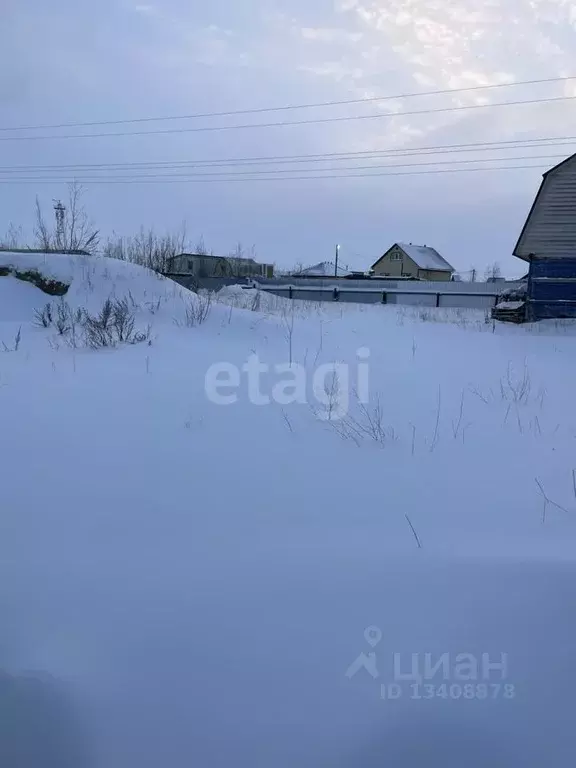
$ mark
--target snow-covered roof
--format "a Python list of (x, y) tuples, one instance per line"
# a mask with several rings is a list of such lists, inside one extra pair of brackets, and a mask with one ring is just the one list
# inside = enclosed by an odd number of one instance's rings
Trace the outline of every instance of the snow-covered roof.
[(321, 276), (332, 277), (337, 275), (341, 277), (350, 274), (349, 270), (338, 267), (336, 274), (335, 271), (335, 264), (329, 261), (325, 261), (301, 270), (297, 274), (301, 276)]
[(429, 270), (454, 271), (454, 268), (432, 247), (401, 243), (396, 244), (416, 263), (419, 268)]

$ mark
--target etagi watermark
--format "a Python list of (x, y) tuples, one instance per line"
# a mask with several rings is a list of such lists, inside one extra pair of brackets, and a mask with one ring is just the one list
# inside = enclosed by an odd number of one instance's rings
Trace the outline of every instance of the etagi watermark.
[(369, 349), (364, 347), (357, 350), (355, 364), (337, 363), (327, 363), (311, 368), (295, 362), (271, 365), (261, 361), (257, 353), (251, 354), (241, 367), (228, 362), (215, 363), (208, 368), (205, 377), (205, 391), (208, 399), (214, 404), (228, 406), (239, 402), (241, 392), (246, 395), (249, 402), (257, 407), (275, 403), (280, 405), (307, 404), (320, 407), (315, 409), (319, 417), (328, 420), (342, 419), (348, 412), (352, 393), (358, 403), (369, 404)]
[[(501, 652), (493, 659), (488, 652), (479, 656), (471, 653), (418, 653), (404, 654), (395, 652), (386, 654), (378, 658), (373, 651), (359, 655), (346, 671), (346, 677), (351, 679), (362, 671), (375, 680), (381, 680), (383, 676), (387, 682), (380, 682), (380, 696), (382, 700), (391, 701), (403, 698), (422, 700), (439, 699), (487, 700), (516, 698), (516, 686), (509, 681), (508, 654)], [(374, 625), (365, 629), (364, 638), (373, 650), (382, 642), (382, 631)]]

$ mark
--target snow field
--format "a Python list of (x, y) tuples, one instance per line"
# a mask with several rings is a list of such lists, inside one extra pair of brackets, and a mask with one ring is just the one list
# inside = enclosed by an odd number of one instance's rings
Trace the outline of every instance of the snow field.
[[(380, 766), (386, 761), (411, 768), (442, 758), (444, 766), (567, 764), (573, 749), (571, 718), (574, 554), (576, 541), (575, 443), (576, 421), (571, 405), (576, 372), (571, 324), (513, 328), (485, 323), (483, 314), (355, 305), (311, 305), (233, 288), (219, 293), (204, 324), (187, 327), (186, 307), (200, 300), (169, 281), (120, 262), (66, 258), (50, 266), (52, 276), (72, 281), (67, 302), (96, 310), (109, 295), (133, 295), (138, 325), (151, 324), (151, 343), (94, 351), (54, 342), (54, 330), (34, 327), (33, 310), (47, 299), (36, 287), (0, 276), (0, 349), (21, 329), (19, 351), (0, 351), (1, 517), (0, 557), (1, 667), (13, 673), (38, 668), (69, 682), (76, 690), (98, 768), (170, 766)], [(515, 698), (443, 697), (441, 686), (459, 684), (452, 661), (462, 652), (496, 661), (506, 654), (506, 680), (496, 668), (487, 683), (515, 685)], [(317, 401), (310, 385), (320, 365), (347, 365), (349, 383), (332, 396), (347, 405), (342, 419), (326, 418), (327, 404)], [(451, 657), (448, 681), (438, 677), (430, 700), (407, 679), (396, 680), (394, 653), (406, 675), (414, 652), (421, 670), (426, 654)], [(215, 405), (206, 389), (206, 372), (220, 362), (239, 371), (233, 405)], [(290, 379), (289, 356), (306, 376), (306, 402), (276, 402), (275, 386)], [(354, 393), (360, 348), (368, 348), (370, 401), (358, 404)], [(244, 366), (253, 355), (269, 368), (258, 379), (258, 394), (271, 400), (258, 406)], [(350, 679), (344, 673), (360, 654), (374, 652), (378, 677), (362, 669)], [(399, 699), (383, 701), (381, 685), (400, 684)], [(368, 626), (378, 627), (382, 637), (373, 648), (363, 635)]]

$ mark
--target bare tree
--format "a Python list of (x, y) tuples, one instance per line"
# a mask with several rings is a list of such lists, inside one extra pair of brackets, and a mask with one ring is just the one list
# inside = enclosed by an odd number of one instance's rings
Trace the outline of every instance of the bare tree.
[(35, 205), (36, 215), (36, 222), (34, 232), (36, 240), (37, 246), (44, 251), (50, 251), (53, 247), (53, 235), (46, 223), (43, 214), (40, 202), (38, 197), (36, 197)]
[(36, 197), (36, 223), (34, 231), (38, 247), (46, 251), (55, 250), (67, 252), (86, 251), (91, 254), (96, 252), (99, 244), (99, 232), (94, 227), (93, 222), (89, 219), (82, 201), (85, 190), (76, 181), (68, 185), (68, 196), (67, 205), (63, 207), (63, 215), (61, 225), (56, 224), (52, 229), (46, 222), (39, 199)]
[(169, 259), (187, 250), (187, 237), (185, 225), (182, 225), (181, 231), (173, 234), (157, 235), (153, 228), (146, 230), (143, 226), (135, 236), (125, 238), (116, 235), (107, 241), (103, 249), (104, 255), (140, 265), (162, 274), (167, 272), (169, 268)]
[(254, 274), (254, 270), (252, 262), (256, 260), (256, 248), (253, 244), (248, 255), (242, 243), (238, 242), (234, 250), (229, 255), (227, 260), (229, 267), (230, 276), (235, 277), (246, 277)]
[(210, 255), (208, 250), (205, 244), (204, 237), (200, 236), (195, 246), (194, 250), (195, 254), (205, 256)]
[(9, 250), (18, 249), (22, 247), (23, 238), (22, 227), (17, 227), (11, 222), (5, 234), (0, 240), (0, 249), (5, 250)]
[(290, 275), (297, 275), (303, 272), (304, 268), (305, 268), (303, 262), (297, 262), (294, 266), (294, 267), (288, 270), (287, 269), (287, 274)]
[(488, 266), (485, 271), (485, 279), (488, 283), (488, 281), (493, 281), (496, 279), (501, 277), (501, 270), (500, 266), (498, 262), (494, 262), (494, 263)]

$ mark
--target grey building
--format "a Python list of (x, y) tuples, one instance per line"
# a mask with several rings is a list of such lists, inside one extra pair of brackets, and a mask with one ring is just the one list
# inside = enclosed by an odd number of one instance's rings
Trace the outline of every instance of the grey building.
[(223, 277), (274, 277), (274, 265), (258, 263), (254, 259), (231, 256), (225, 257), (206, 254), (182, 253), (168, 259), (167, 274), (200, 278)]

